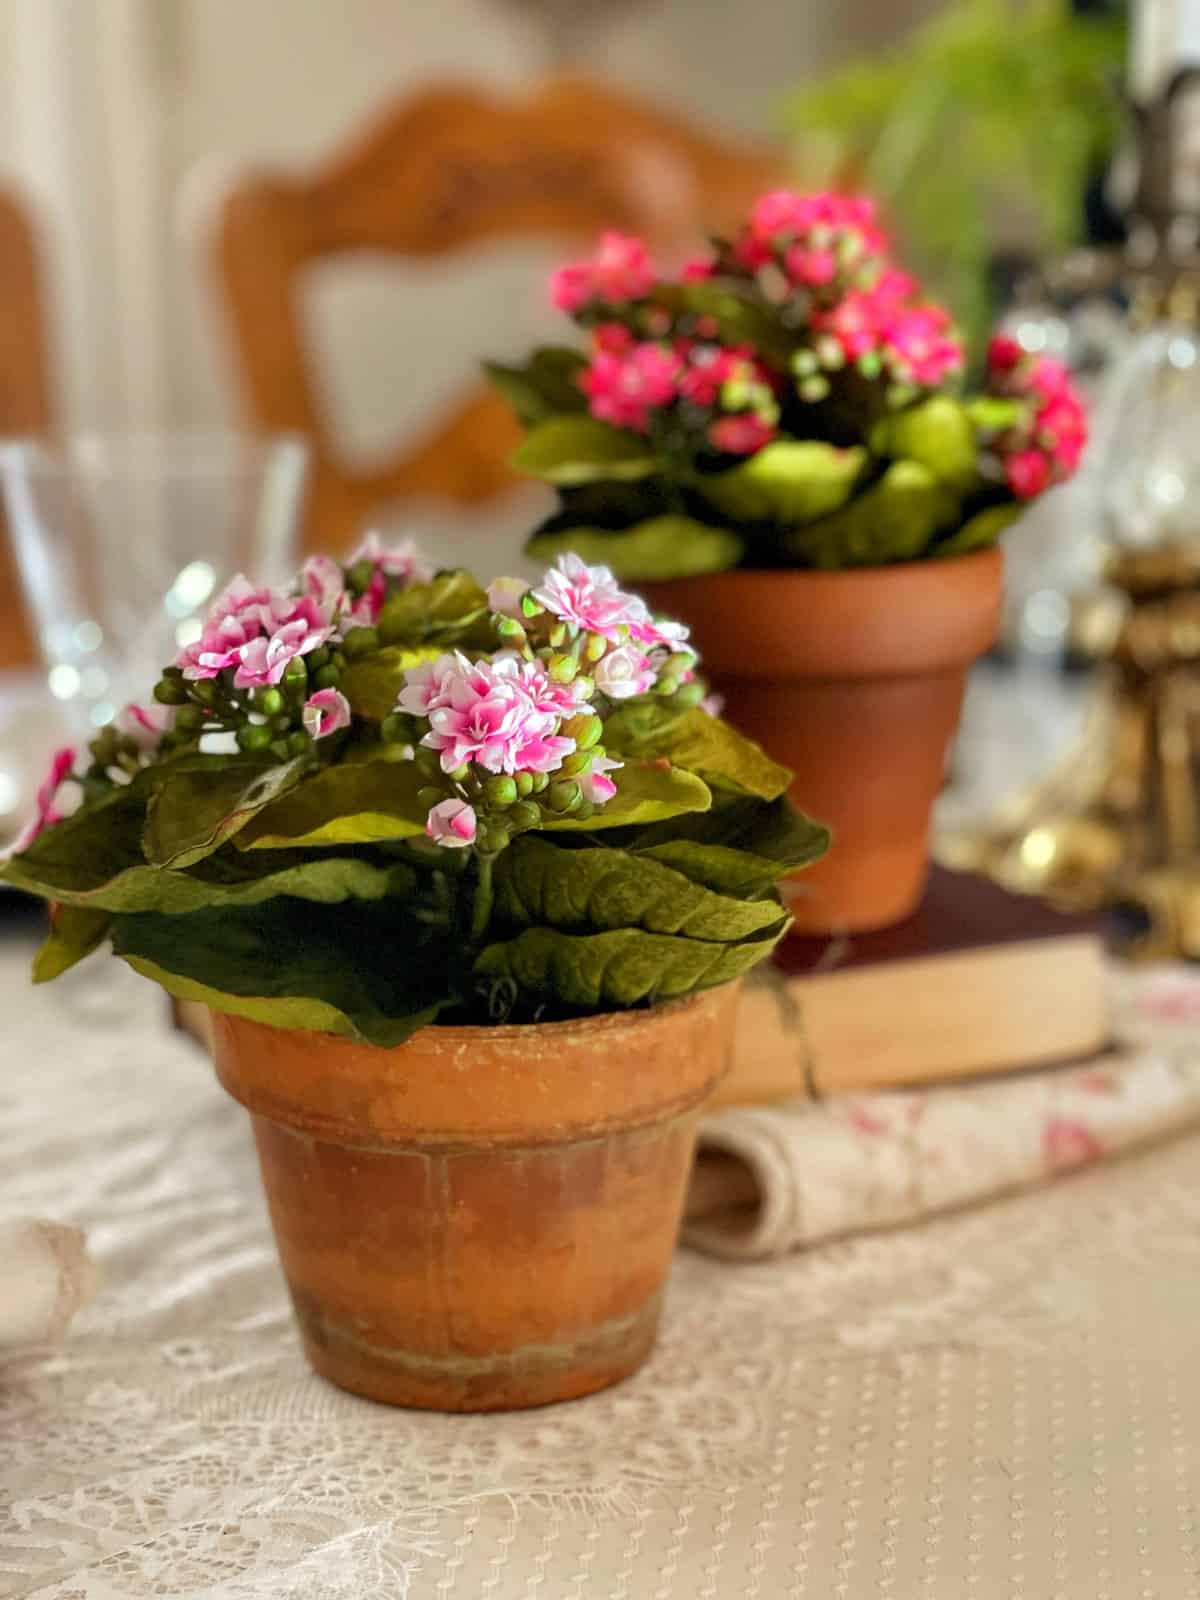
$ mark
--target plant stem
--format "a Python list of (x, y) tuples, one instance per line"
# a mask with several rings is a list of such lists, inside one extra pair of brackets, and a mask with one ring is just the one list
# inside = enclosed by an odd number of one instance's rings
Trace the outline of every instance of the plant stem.
[(471, 946), (476, 947), (481, 941), (489, 923), (493, 906), (493, 855), (480, 853), (476, 856), (477, 878), (472, 906), (472, 916), (469, 940)]

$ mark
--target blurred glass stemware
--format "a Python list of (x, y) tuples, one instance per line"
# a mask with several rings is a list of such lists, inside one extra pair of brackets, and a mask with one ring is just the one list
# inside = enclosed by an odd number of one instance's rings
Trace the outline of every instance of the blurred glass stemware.
[(240, 570), (265, 584), (282, 582), (293, 572), (308, 453), (301, 438), (284, 435), (264, 438), (182, 432), (117, 435), (86, 433), (62, 441), (12, 440), (0, 444), (0, 484), (24, 590), (46, 668), (48, 686), (75, 738), (86, 739), (114, 718), (123, 705), (147, 694), (163, 666), (199, 635), (204, 614), (221, 587)]

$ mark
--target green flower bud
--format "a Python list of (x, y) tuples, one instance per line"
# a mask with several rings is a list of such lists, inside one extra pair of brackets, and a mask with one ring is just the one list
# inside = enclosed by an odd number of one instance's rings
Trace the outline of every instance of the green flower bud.
[(447, 775), (452, 781), (460, 783), (464, 782), (471, 776), (471, 769), (469, 764), (464, 763), (450, 771)]
[(568, 634), (566, 624), (559, 622), (552, 627), (549, 634), (549, 643), (553, 648), (558, 649), (566, 642)]
[(543, 614), (544, 609), (534, 598), (531, 592), (527, 592), (521, 599), (521, 609), (524, 616), (531, 619)]
[(533, 774), (526, 772), (517, 773), (515, 780), (519, 796), (523, 798), (529, 795), (533, 789)]
[(317, 689), (339, 688), (341, 682), (342, 672), (335, 664), (329, 662), (316, 671), (313, 681)]
[(217, 684), (212, 680), (200, 680), (190, 684), (190, 697), (201, 704), (210, 707), (214, 704), (217, 697)]
[(496, 628), (497, 634), (502, 643), (509, 646), (518, 648), (524, 645), (527, 639), (526, 630), (518, 619), (505, 616), (497, 619)]
[(593, 757), (591, 752), (578, 750), (565, 757), (559, 770), (563, 777), (574, 777), (584, 774), (591, 768)]
[(495, 818), (481, 819), (477, 824), (476, 849), (486, 854), (496, 854), (507, 847), (510, 842), (511, 834), (506, 822)]
[(183, 669), (176, 665), (171, 665), (163, 669), (161, 676), (164, 678), (171, 678), (183, 681)]
[(607, 653), (609, 646), (609, 641), (599, 635), (589, 635), (584, 653), (587, 660), (592, 663), (598, 662)]
[(153, 697), (157, 702), (165, 705), (182, 706), (188, 702), (189, 698), (187, 689), (183, 682), (177, 679), (164, 677), (154, 686)]
[(260, 752), (272, 747), (272, 731), (268, 725), (247, 723), (237, 730), (236, 739), (240, 749), (249, 752)]
[(490, 806), (499, 809), (505, 809), (513, 805), (519, 797), (517, 785), (513, 777), (505, 775), (491, 776), (484, 782), (483, 791)]
[(569, 655), (563, 655), (552, 658), (549, 669), (549, 675), (553, 681), (562, 684), (569, 684), (576, 678), (579, 668), (578, 663), (575, 658)]
[(417, 796), (418, 804), (425, 809), (430, 809), (448, 797), (444, 790), (432, 787), (424, 787), (418, 790)]
[(258, 709), (268, 716), (278, 716), (285, 708), (285, 700), (283, 694), (276, 688), (272, 686), (257, 690), (254, 697), (255, 703)]
[(582, 800), (582, 792), (578, 783), (570, 780), (555, 782), (549, 786), (546, 796), (546, 803), (550, 810), (559, 814), (567, 814), (577, 809)]
[(207, 719), (203, 708), (190, 703), (179, 707), (176, 719), (176, 727), (182, 732), (190, 733), (198, 731), (203, 727)]
[(348, 586), (357, 593), (361, 593), (367, 589), (374, 576), (374, 564), (367, 558), (356, 563), (346, 571), (346, 581)]
[(603, 724), (600, 718), (593, 713), (580, 713), (564, 722), (562, 726), (562, 733), (574, 740), (578, 751), (592, 750), (602, 736)]
[(548, 774), (544, 773), (536, 773), (532, 775), (532, 793), (542, 793), (548, 788), (550, 780)]
[(289, 747), (287, 739), (283, 738), (278, 738), (271, 741), (269, 748), (270, 750), (280, 761), (289, 759), (291, 753)]
[(352, 661), (361, 658), (378, 650), (380, 646), (380, 637), (377, 629), (373, 627), (355, 627), (347, 633), (343, 642), (343, 651), (347, 660)]
[(326, 646), (321, 646), (308, 653), (307, 659), (310, 673), (316, 673), (330, 661), (331, 650)]
[(577, 820), (586, 820), (592, 816), (596, 809), (595, 805), (586, 799), (581, 799), (580, 804), (575, 809), (573, 814)]
[(699, 704), (706, 694), (706, 685), (698, 678), (680, 685), (675, 694), (676, 704), (685, 707), (693, 707)]
[(814, 376), (802, 380), (798, 383), (797, 388), (801, 398), (809, 403), (815, 403), (824, 399), (830, 393), (830, 384), (826, 378), (819, 376)]
[(293, 725), (291, 716), (285, 713), (271, 719), (270, 725), (275, 735), (286, 736), (291, 732)]
[(285, 681), (292, 683), (302, 683), (306, 681), (308, 673), (306, 662), (302, 656), (295, 656), (289, 662), (284, 674)]
[(442, 777), (442, 771), (438, 754), (428, 747), (418, 746), (415, 752), (414, 759), (418, 770), (421, 775), (432, 779)]
[[(386, 743), (400, 743), (411, 742), (411, 731), (408, 719), (401, 713), (393, 712), (383, 720), (380, 726), (380, 737)], [(424, 754), (433, 755), (433, 751), (428, 751)]]
[(819, 366), (818, 355), (811, 349), (799, 349), (793, 353), (790, 364), (793, 374), (799, 378), (807, 377), (817, 373)]
[(293, 732), (288, 738), (287, 742), (289, 754), (294, 757), (300, 756), (306, 753), (312, 745), (312, 740), (309, 734), (302, 729)]
[(519, 800), (506, 814), (506, 821), (513, 831), (524, 831), (541, 827), (543, 814), (537, 805), (528, 800)]
[(577, 698), (581, 700), (588, 700), (592, 698), (595, 692), (595, 683), (592, 677), (581, 673), (574, 679), (574, 691)]

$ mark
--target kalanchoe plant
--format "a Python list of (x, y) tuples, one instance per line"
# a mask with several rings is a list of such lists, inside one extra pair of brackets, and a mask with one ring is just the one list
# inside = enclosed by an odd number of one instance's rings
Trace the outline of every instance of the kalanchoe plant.
[[(565, 553), (538, 583), (500, 578), (485, 591), (464, 571), (433, 572), (410, 550), (387, 551), (371, 541), (346, 564), (314, 556), (286, 594), (235, 580), (216, 603), (203, 631), (164, 672), (147, 707), (132, 707), (93, 741), (84, 760), (62, 750), (38, 798), (38, 816), (0, 870), (5, 881), (53, 902), (52, 934), (36, 960), (36, 977), (53, 978), (107, 938), (115, 952), (175, 995), (282, 1026), (314, 1028), (392, 1046), (424, 1023), (530, 1020), (651, 1003), (735, 978), (771, 951), (787, 925), (775, 881), (823, 852), (828, 834), (787, 806), (788, 773), (712, 714), (685, 629), (621, 590), (610, 572)], [(64, 817), (60, 797), (77, 790), (78, 808)]]
[(1027, 501), (1074, 472), (1087, 434), (1083, 408), (1064, 368), (1049, 358), (1032, 359), (1006, 338), (992, 343), (982, 392), (964, 396), (965, 353), (949, 314), (894, 264), (868, 198), (778, 190), (760, 198), (740, 232), (670, 278), (656, 271), (642, 240), (606, 233), (593, 260), (562, 266), (551, 281), (552, 298), (588, 335), (587, 349), (543, 348), (524, 367), (489, 366), (490, 375), (529, 429), (515, 464), (558, 487), (561, 507), (532, 537), (530, 550), (544, 560), (567, 548), (607, 564), (625, 581), (691, 576), (738, 565), (839, 568), (965, 553), (990, 544)]

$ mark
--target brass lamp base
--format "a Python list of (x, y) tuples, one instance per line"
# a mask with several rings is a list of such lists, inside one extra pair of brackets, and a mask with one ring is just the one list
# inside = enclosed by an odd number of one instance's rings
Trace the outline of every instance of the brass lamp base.
[(1005, 806), (982, 830), (955, 834), (941, 841), (936, 854), (947, 865), (983, 873), (1011, 890), (1044, 898), (1069, 910), (1120, 907), (1124, 946), (1132, 956), (1200, 956), (1200, 543), (1191, 539), (1111, 556), (1106, 574), (1114, 590), (1082, 609), (1075, 632), (1080, 647), (1108, 665), (1108, 687), (1077, 747), (1049, 778)]

